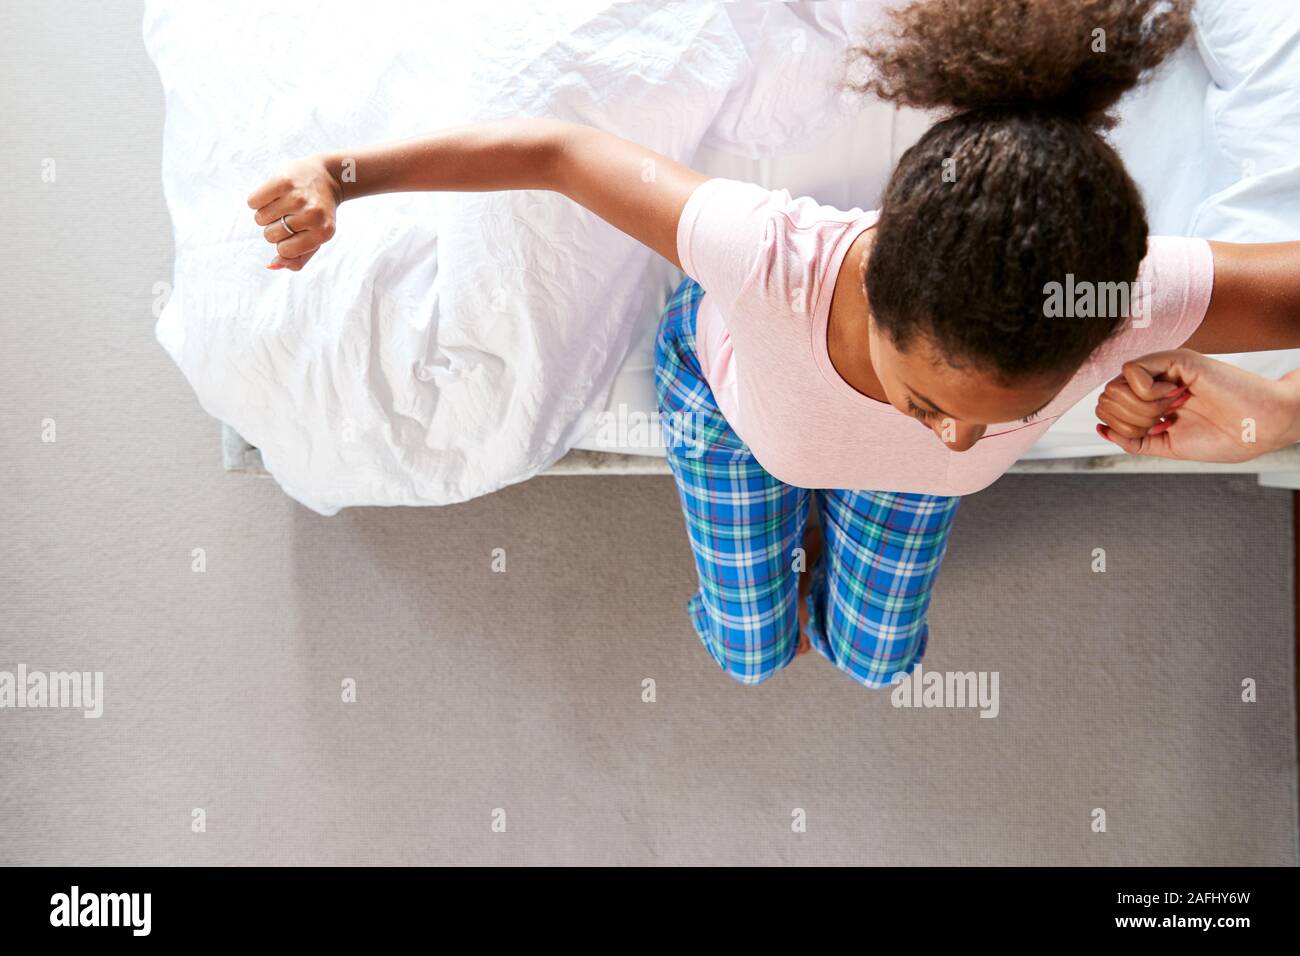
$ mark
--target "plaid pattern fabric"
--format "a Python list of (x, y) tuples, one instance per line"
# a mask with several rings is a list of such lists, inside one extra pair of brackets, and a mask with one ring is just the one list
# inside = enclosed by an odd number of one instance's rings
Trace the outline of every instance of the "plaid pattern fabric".
[(656, 340), (656, 389), (669, 463), (676, 480), (701, 587), (688, 603), (690, 619), (709, 653), (728, 675), (743, 683), (756, 685), (793, 660), (798, 636), (797, 591), (803, 536), (815, 496), (826, 546), (812, 571), (808, 629), (811, 644), (826, 658), (865, 686), (888, 686), (895, 674), (909, 673), (924, 653), (927, 638), (926, 613), (959, 498), (865, 491), (801, 489), (778, 481), (762, 468), (719, 411), (695, 355), (695, 314), (704, 289), (688, 277), (669, 300)]

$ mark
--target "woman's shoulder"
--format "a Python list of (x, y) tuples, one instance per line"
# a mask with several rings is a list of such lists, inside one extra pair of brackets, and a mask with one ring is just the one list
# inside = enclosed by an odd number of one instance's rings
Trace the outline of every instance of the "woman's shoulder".
[(1059, 320), (1111, 314), (1124, 316), (1115, 332), (1092, 353), (1047, 412), (1058, 415), (1091, 391), (1118, 375), (1124, 363), (1147, 354), (1177, 348), (1190, 337), (1204, 318), (1208, 308), (1213, 280), (1213, 260), (1208, 241), (1193, 238), (1154, 236), (1148, 240), (1148, 252), (1133, 283), (1083, 283), (1067, 278), (1059, 290), (1045, 290), (1045, 295), (1060, 294), (1059, 315), (1048, 306), (1049, 321), (1055, 313)]
[(679, 259), (684, 270), (730, 311), (746, 298), (788, 308), (791, 304), (791, 294), (798, 289), (806, 296), (827, 281), (833, 283), (836, 277), (829, 274), (835, 250), (848, 232), (859, 232), (874, 222), (875, 213), (856, 208), (846, 210), (822, 203), (810, 196), (793, 196), (787, 189), (770, 189), (751, 182), (714, 178), (696, 187), (683, 210), (678, 232)]

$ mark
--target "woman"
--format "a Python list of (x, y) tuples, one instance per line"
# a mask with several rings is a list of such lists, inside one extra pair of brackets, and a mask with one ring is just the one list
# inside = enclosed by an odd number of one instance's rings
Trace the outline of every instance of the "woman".
[[(1114, 151), (1099, 135), (1117, 98), (1186, 39), (1189, 4), (1156, 0), (923, 0), (894, 13), (893, 30), (858, 51), (876, 70), (861, 88), (908, 105), (950, 112), (899, 160), (878, 213), (836, 209), (743, 182), (710, 178), (602, 131), (549, 120), (511, 120), (452, 129), (421, 140), (314, 156), (287, 166), (248, 198), (277, 253), (269, 268), (301, 269), (334, 231), (334, 207), (343, 200), (395, 190), (547, 189), (563, 193), (682, 268), (688, 276), (667, 306), (657, 341), (657, 396), (701, 586), (689, 604), (692, 621), (710, 655), (737, 681), (755, 684), (780, 670), (806, 642), (861, 684), (880, 687), (912, 669), (927, 644), (926, 611), (960, 496), (984, 488), (1006, 470), (1062, 412), (1138, 355), (1180, 347), (1230, 351), (1300, 345), (1300, 244), (1248, 246), (1149, 237), (1141, 197)], [(1134, 427), (1154, 427), (1176, 401), (1174, 384), (1154, 382), (1138, 390), (1116, 383), (1106, 403)], [(814, 500), (825, 540), (805, 530)]]

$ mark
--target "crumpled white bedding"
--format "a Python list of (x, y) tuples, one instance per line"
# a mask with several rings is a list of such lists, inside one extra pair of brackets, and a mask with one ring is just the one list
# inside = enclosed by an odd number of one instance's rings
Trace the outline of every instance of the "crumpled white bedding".
[[(530, 477), (563, 454), (595, 420), (646, 306), (648, 250), (558, 195), (538, 192), (387, 195), (344, 204), (336, 236), (301, 274), (266, 271), (270, 255), (244, 199), (281, 161), (318, 150), (414, 136), (457, 123), (511, 115), (547, 115), (590, 123), (687, 162), (706, 137), (727, 145), (728, 134), (785, 143), (847, 108), (825, 88), (839, 40), (826, 34), (825, 13), (794, 6), (737, 16), (768, 31), (746, 45), (723, 4), (613, 3), (573, 0), (555, 6), (503, 1), (468, 6), (388, 1), (364, 9), (345, 2), (263, 4), (242, 0), (217, 4), (148, 3), (143, 34), (167, 95), (162, 179), (176, 234), (175, 282), (157, 325), (157, 337), (182, 370), (204, 408), (260, 448), (265, 466), (289, 495), (322, 514), (350, 505), (442, 504), (463, 500)], [(792, 47), (784, 68), (760, 70), (752, 54), (782, 30)]]
[[(406, 194), (368, 198), (340, 208), (337, 237), (299, 274), (263, 270), (271, 255), (243, 199), (280, 161), (318, 150), (413, 136), (456, 123), (510, 115), (550, 115), (597, 125), (720, 175), (745, 160), (757, 182), (769, 181), (791, 156), (824, 202), (869, 206), (892, 160), (921, 125), (881, 104), (863, 108), (836, 95), (844, 45), (881, 4), (655, 4), (572, 0), (545, 10), (505, 0), (469, 7), (411, 2), (373, 4), (363, 17), (343, 2), (179, 4), (148, 0), (143, 33), (167, 95), (163, 180), (177, 247), (174, 287), (157, 323), (157, 337), (182, 370), (204, 408), (260, 447), (265, 466), (289, 495), (323, 515), (351, 505), (448, 504), (536, 475), (593, 429), (610, 391), (646, 411), (654, 407), (643, 352), (671, 277), (641, 246), (559, 196), (542, 193)], [(1268, 0), (1203, 0), (1202, 49), (1133, 103), (1118, 141), (1149, 197), (1156, 231), (1260, 240), (1299, 237), (1298, 177), (1300, 125), (1287, 94), (1297, 83), (1296, 23), (1264, 18), (1259, 32), (1237, 25), (1236, 10), (1214, 22), (1214, 11)], [(821, 145), (832, 140), (866, 155), (852, 180)], [(1239, 133), (1252, 114), (1291, 124), (1248, 142)], [(863, 124), (888, 124), (890, 148), (884, 151)], [(1176, 118), (1201, 116), (1184, 130)]]

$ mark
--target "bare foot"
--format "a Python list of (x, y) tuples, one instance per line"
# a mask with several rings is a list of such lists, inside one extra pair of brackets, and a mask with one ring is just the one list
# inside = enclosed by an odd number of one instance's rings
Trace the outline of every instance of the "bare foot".
[(811, 590), (812, 570), (821, 554), (824, 542), (819, 523), (814, 520), (814, 516), (810, 514), (803, 541), (805, 560), (804, 570), (800, 572), (798, 584), (798, 613), (800, 626), (796, 652), (796, 656), (806, 653), (810, 648), (810, 642), (807, 633), (808, 616), (807, 597)]

